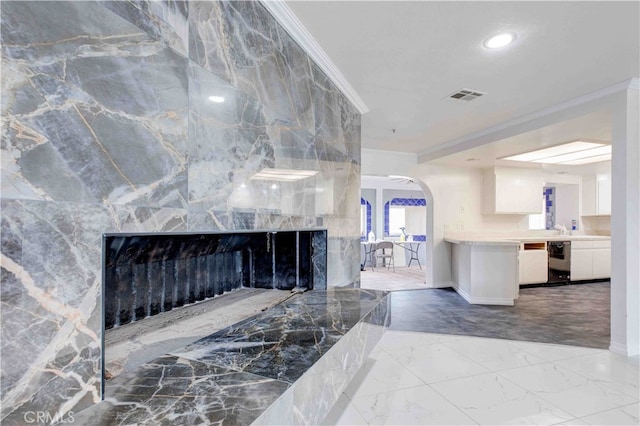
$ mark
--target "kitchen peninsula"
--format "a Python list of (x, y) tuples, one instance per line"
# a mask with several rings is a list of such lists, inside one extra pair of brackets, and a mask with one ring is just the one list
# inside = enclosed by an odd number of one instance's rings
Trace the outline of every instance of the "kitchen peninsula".
[[(583, 280), (608, 278), (610, 274), (610, 236), (572, 235), (544, 235), (542, 236), (500, 237), (476, 237), (446, 236), (445, 241), (450, 244), (451, 252), (452, 278), (454, 289), (471, 304), (513, 305), (518, 296), (520, 284), (524, 282), (523, 272), (532, 273), (534, 277), (545, 276), (547, 267), (547, 254), (546, 245), (550, 242), (572, 242), (571, 252), (573, 258), (570, 263), (572, 280)], [(529, 255), (535, 253), (539, 261), (531, 267)], [(534, 278), (533, 282), (543, 282)], [(528, 251), (528, 247), (536, 250)]]

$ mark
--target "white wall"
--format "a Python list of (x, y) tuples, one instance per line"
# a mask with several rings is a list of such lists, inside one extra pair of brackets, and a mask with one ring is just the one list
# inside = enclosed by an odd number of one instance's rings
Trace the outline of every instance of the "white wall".
[(427, 219), (426, 211), (426, 207), (418, 206), (406, 206), (405, 209), (405, 220), (406, 232), (413, 235), (420, 234), (426, 234), (426, 217)]
[(433, 286), (440, 286), (448, 285), (452, 282), (451, 271), (451, 256), (449, 244), (442, 241), (446, 232), (479, 232), (528, 230), (528, 215), (483, 215), (483, 174), (481, 169), (464, 168), (424, 164), (420, 164), (411, 170), (411, 176), (423, 182), (431, 191), (433, 198), (433, 265), (434, 269)]
[(611, 227), (612, 244), (611, 313), (611, 350), (629, 356), (640, 354), (640, 171), (638, 166), (640, 161), (640, 84), (637, 78), (626, 92), (615, 97), (612, 131), (613, 156), (612, 167), (612, 204)]
[(555, 196), (556, 204), (556, 225), (564, 225), (569, 230), (571, 230), (572, 219), (576, 221), (576, 225), (579, 226), (578, 222), (580, 217), (579, 207), (580, 203), (580, 195), (581, 189), (580, 185), (574, 184), (555, 184), (556, 192)]
[[(429, 164), (418, 164), (415, 156), (384, 151), (362, 150), (362, 175), (402, 175), (409, 176), (427, 187), (427, 242), (427, 284), (434, 287), (451, 286), (451, 255), (449, 245), (443, 241), (445, 231), (458, 231), (462, 232), (475, 231), (501, 231), (508, 232), (520, 230), (524, 231), (528, 230), (528, 217), (524, 215), (482, 215), (482, 170), (478, 169), (444, 166)], [(434, 209), (431, 217), (429, 209)], [(433, 225), (433, 233), (429, 230)]]
[[(639, 97), (640, 81), (636, 78), (602, 90), (591, 93), (554, 107), (543, 113), (539, 112), (498, 127), (494, 132), (483, 131), (450, 145), (447, 149), (460, 151), (593, 112), (606, 108), (612, 112), (612, 142), (613, 146), (611, 234), (612, 238), (611, 321), (611, 350), (628, 355), (637, 355), (640, 351), (640, 186)], [(502, 216), (477, 220), (471, 216), (466, 217), (466, 206), (473, 206), (478, 203), (473, 199), (475, 190), (455, 189), (456, 184), (470, 183), (472, 188), (478, 188), (479, 175), (471, 171), (463, 171), (451, 168), (444, 170), (434, 166), (423, 164), (410, 167), (407, 154), (397, 155), (380, 151), (362, 152), (362, 174), (404, 174), (423, 180), (435, 205), (433, 224), (428, 221), (427, 230), (433, 225), (433, 277), (427, 276), (427, 283), (433, 286), (451, 279), (450, 254), (442, 240), (445, 225), (467, 228), (485, 223), (490, 227), (504, 227), (510, 223), (521, 229), (526, 227), (521, 219)], [(423, 161), (429, 160), (429, 154), (422, 154)], [(451, 194), (445, 193), (447, 186), (452, 188)], [(470, 199), (463, 198), (465, 193), (469, 194)]]

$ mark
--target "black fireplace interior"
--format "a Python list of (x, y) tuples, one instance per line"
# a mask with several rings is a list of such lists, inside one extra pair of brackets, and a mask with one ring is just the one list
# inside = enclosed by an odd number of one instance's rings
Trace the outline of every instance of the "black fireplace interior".
[(103, 294), (104, 330), (116, 327), (183, 306), (205, 300), (241, 287), (290, 290), (294, 288), (309, 289), (326, 289), (326, 230), (273, 230), (206, 233), (105, 234), (103, 238), (104, 265), (103, 270)]

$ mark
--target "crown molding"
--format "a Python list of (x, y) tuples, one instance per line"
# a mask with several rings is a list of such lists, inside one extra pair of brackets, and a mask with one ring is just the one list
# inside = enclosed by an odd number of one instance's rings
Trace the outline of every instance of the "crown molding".
[(604, 98), (610, 95), (638, 87), (640, 83), (639, 78), (632, 78), (618, 83), (586, 94), (578, 97), (558, 104), (502, 123), (442, 144), (423, 150), (417, 153), (419, 163), (433, 160), (460, 150), (459, 148), (469, 149), (476, 146), (465, 146), (470, 143), (477, 142), (477, 146), (490, 142), (483, 140), (514, 127), (522, 125), (544, 117), (554, 115)]
[(361, 114), (369, 113), (369, 109), (361, 98), (341, 72), (313, 37), (283, 0), (260, 0), (263, 5), (310, 57)]

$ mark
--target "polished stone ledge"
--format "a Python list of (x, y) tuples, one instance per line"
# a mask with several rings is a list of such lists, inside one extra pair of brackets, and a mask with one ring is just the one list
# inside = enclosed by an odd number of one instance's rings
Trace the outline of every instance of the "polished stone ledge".
[(220, 423), (239, 424), (317, 424), (321, 422), (359, 369), (388, 326), (390, 311), (388, 293), (378, 291), (334, 288), (326, 291), (316, 290), (297, 295), (261, 313), (143, 365), (134, 371), (123, 374), (107, 382), (105, 400), (75, 415), (75, 421), (81, 424), (105, 425), (210, 424)]

